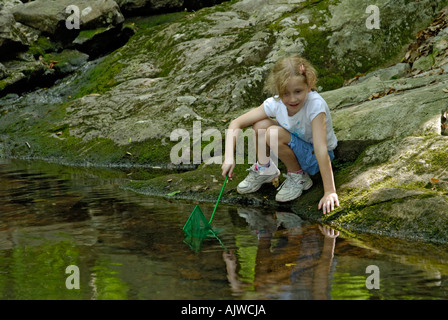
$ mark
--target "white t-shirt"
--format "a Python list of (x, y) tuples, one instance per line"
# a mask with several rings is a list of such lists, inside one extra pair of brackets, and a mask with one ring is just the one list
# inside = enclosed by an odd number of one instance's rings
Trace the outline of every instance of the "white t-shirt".
[(310, 91), (307, 95), (304, 105), (299, 112), (292, 116), (288, 116), (287, 108), (280, 99), (276, 99), (273, 97), (269, 98), (264, 101), (264, 109), (268, 117), (275, 118), (279, 124), (281, 126), (301, 139), (309, 143), (313, 144), (312, 133), (312, 121), (319, 113), (325, 113), (326, 117), (327, 145), (327, 150), (334, 150), (337, 145), (337, 139), (334, 132), (329, 107), (323, 98), (316, 91)]

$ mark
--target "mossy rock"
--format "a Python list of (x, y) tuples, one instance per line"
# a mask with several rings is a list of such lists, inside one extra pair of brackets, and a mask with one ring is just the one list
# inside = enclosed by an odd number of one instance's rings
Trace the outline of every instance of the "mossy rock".
[(86, 63), (89, 57), (87, 54), (74, 50), (66, 49), (59, 53), (48, 53), (43, 55), (41, 61), (44, 62), (47, 67), (51, 69), (52, 67), (58, 73), (64, 75), (72, 72), (78, 68)]

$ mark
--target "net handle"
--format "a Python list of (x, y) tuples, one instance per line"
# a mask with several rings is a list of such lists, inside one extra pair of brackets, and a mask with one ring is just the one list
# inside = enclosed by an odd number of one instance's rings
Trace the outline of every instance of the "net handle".
[(228, 179), (228, 175), (227, 174), (224, 182), (222, 188), (218, 197), (218, 199), (214, 208), (213, 212), (209, 221), (209, 223), (210, 225), (212, 221), (217, 208), (219, 202), (223, 192)]

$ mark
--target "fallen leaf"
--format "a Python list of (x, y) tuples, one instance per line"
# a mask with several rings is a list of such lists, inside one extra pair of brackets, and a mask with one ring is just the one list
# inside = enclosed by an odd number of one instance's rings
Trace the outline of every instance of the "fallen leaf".
[(182, 191), (178, 190), (167, 194), (167, 196), (172, 196), (176, 194), (181, 192)]
[(440, 180), (436, 178), (432, 178), (430, 179), (432, 183), (436, 183), (440, 182)]
[(167, 182), (172, 182), (174, 180), (172, 179), (168, 179)]
[(442, 89), (443, 92), (448, 93), (448, 89), (444, 88), (445, 89)]
[(297, 264), (293, 263), (286, 263), (285, 266), (288, 267), (294, 266)]

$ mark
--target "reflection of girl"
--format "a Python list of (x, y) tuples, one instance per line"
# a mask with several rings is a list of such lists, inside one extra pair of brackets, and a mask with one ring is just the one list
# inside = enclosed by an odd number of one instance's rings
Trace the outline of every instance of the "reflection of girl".
[[(284, 212), (277, 212), (275, 216), (263, 214), (252, 209), (240, 209), (239, 214), (245, 218), (251, 228), (258, 235), (258, 244), (255, 262), (255, 275), (254, 284), (257, 292), (264, 294), (271, 294), (283, 299), (328, 299), (329, 278), (330, 268), (332, 264), (335, 240), (339, 233), (327, 227), (305, 224), (296, 214)], [(226, 263), (228, 278), (234, 294), (243, 294), (245, 285), (238, 279), (237, 271), (237, 260), (233, 252), (226, 252), (222, 255)], [(285, 229), (277, 230), (280, 225)]]
[[(301, 242), (299, 254), (296, 265), (291, 274), (291, 283), (293, 287), (291, 299), (310, 299), (325, 300), (330, 298), (329, 291), (329, 276), (334, 252), (335, 240), (338, 236), (339, 232), (324, 226), (318, 225), (320, 232), (314, 227), (305, 231)], [(325, 237), (322, 239), (322, 233)]]

